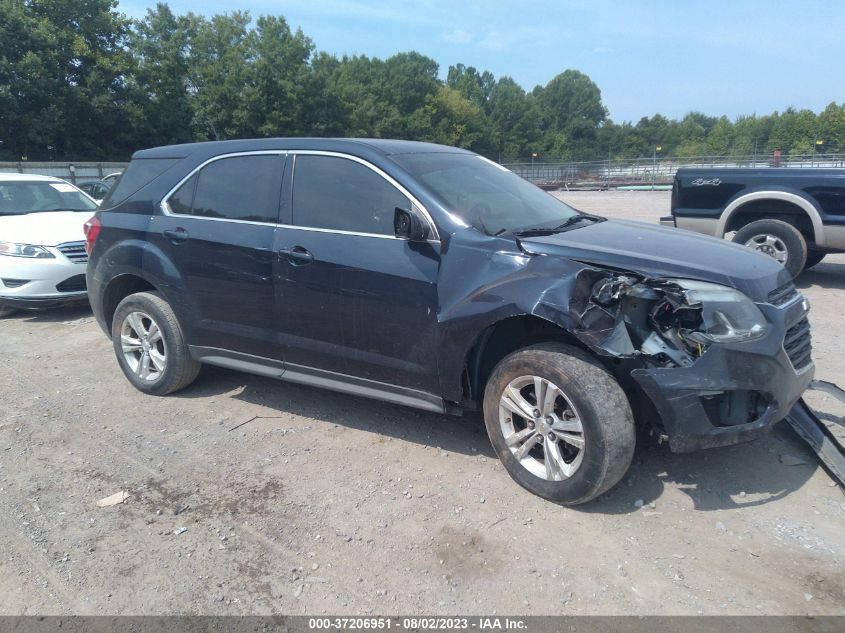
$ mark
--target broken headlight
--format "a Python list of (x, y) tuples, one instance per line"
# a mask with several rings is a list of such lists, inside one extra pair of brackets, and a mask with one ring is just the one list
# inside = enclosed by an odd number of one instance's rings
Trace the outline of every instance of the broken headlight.
[(673, 279), (665, 281), (680, 288), (680, 297), (676, 296), (675, 300), (682, 299), (684, 304), (676, 307), (696, 310), (700, 310), (700, 323), (696, 329), (686, 329), (681, 332), (683, 338), (700, 344), (734, 342), (753, 340), (764, 335), (767, 329), (767, 323), (761, 311), (746, 295), (733, 288), (717, 284), (683, 279)]

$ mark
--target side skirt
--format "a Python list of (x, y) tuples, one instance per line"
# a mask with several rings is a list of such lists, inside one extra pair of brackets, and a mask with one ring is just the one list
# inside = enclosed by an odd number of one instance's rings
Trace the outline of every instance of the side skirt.
[(200, 346), (189, 346), (191, 357), (200, 362), (295, 383), (316, 386), (343, 393), (375, 399), (438, 413), (446, 413), (446, 407), (443, 399), (430, 393), (315, 368), (292, 364), (272, 359), (216, 348)]

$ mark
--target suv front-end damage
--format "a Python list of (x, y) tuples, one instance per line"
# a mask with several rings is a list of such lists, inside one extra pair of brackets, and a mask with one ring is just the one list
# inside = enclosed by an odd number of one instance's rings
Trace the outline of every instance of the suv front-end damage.
[(571, 333), (600, 355), (633, 360), (639, 365), (630, 373), (651, 400), (660, 419), (657, 426), (668, 439), (672, 451), (683, 452), (749, 441), (786, 416), (813, 378), (807, 301), (793, 289), (773, 294), (775, 301), (756, 303), (737, 290), (723, 285), (686, 279), (647, 278), (635, 273), (614, 272), (590, 267), (582, 270), (575, 286), (590, 291), (573, 295), (570, 305), (576, 321)]

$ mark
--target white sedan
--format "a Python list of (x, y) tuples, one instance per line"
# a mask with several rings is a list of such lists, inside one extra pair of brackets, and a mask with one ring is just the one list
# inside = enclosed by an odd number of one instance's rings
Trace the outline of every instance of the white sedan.
[(97, 203), (86, 194), (67, 182), (56, 178), (44, 176), (0, 173), (0, 318), (17, 310), (48, 307), (87, 299), (85, 268), (87, 261), (83, 225), (97, 209)]

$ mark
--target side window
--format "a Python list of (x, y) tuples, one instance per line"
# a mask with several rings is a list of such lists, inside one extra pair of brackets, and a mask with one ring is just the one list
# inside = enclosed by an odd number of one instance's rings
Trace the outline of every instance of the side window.
[(193, 203), (193, 199), (197, 180), (197, 175), (195, 174), (188, 179), (185, 183), (171, 195), (167, 202), (168, 207), (172, 213), (190, 215)]
[(278, 221), (282, 159), (278, 154), (224, 158), (210, 163), (184, 183), (168, 200), (168, 205), (172, 213), (204, 217), (273, 223)]
[(170, 167), (176, 163), (179, 159), (164, 158), (166, 159), (133, 159), (127, 168), (119, 177), (116, 183), (102, 203), (100, 207), (106, 209), (118, 204), (136, 192), (142, 187), (150, 183)]
[(293, 224), (305, 227), (331, 229), (365, 233), (394, 235), (393, 220), (395, 207), (410, 208), (410, 200), (381, 176), (364, 165), (344, 158), (314, 155), (297, 155), (295, 163), (293, 193)]

